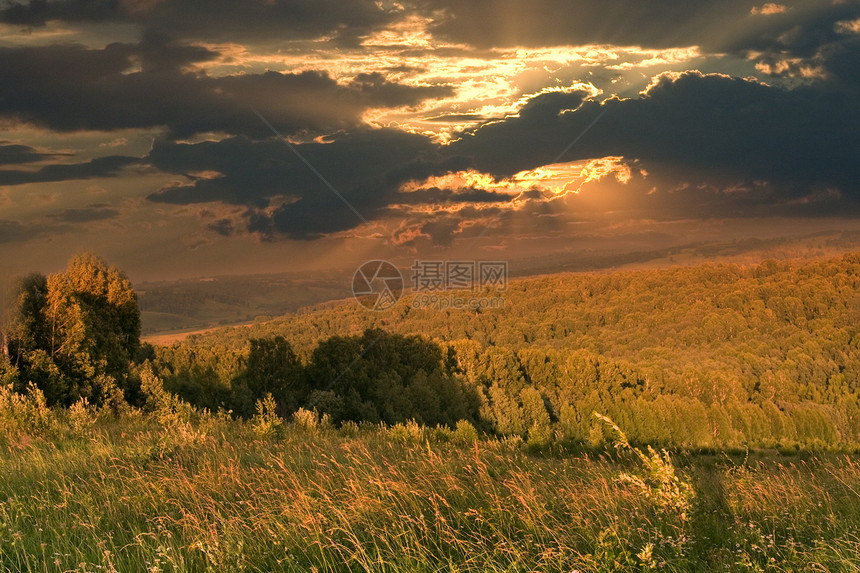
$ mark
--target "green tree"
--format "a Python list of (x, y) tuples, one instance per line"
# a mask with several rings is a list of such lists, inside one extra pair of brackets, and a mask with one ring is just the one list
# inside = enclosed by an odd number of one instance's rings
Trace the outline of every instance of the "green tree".
[(4, 336), (7, 346), (7, 353), (14, 364), (20, 362), (24, 355), (32, 350), (40, 348), (44, 349), (50, 347), (50, 334), (44, 320), (45, 307), (47, 303), (47, 293), (48, 289), (47, 278), (39, 273), (32, 273), (16, 281), (15, 290), (16, 294), (10, 320), (5, 330)]
[(296, 410), (307, 394), (304, 382), (303, 368), (291, 346), (285, 338), (279, 336), (271, 339), (251, 339), (245, 374), (248, 388), (255, 400), (264, 398), (267, 394), (271, 394), (277, 402), (281, 414), (291, 413)]
[(32, 380), (42, 389), (49, 404), (70, 405), (82, 397), (99, 402), (128, 384), (129, 366), (139, 347), (140, 315), (136, 296), (126, 275), (92, 253), (82, 253), (72, 258), (65, 272), (44, 277), (33, 273), (20, 281), (8, 331), (10, 358), (20, 372), (19, 379), (23, 385)]

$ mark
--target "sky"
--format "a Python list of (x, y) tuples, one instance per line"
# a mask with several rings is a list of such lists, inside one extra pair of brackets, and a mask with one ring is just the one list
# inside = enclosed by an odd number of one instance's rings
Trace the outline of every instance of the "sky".
[(365, 260), (386, 259), (406, 267), (415, 259), (533, 260), (603, 249), (644, 249), (711, 240), (860, 228), (860, 2), (848, 0), (771, 2), (676, 0), (427, 0), (411, 2), (353, 0), (0, 0), (0, 272), (7, 276), (28, 271), (55, 272), (78, 250), (92, 250), (121, 267), (136, 281), (229, 274), (357, 268)]

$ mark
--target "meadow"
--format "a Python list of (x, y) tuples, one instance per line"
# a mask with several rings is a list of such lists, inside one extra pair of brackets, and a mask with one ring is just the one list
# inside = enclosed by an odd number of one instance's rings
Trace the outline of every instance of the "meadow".
[(860, 460), (847, 454), (798, 452), (670, 453), (625, 446), (623, 437), (616, 434), (615, 448), (570, 450), (554, 445), (539, 451), (517, 438), (483, 437), (465, 421), (455, 428), (347, 423), (336, 429), (315, 414), (301, 409), (288, 424), (262, 402), (255, 417), (244, 421), (198, 411), (165, 392), (153, 388), (145, 408), (97, 409), (82, 403), (67, 410), (47, 409), (36, 390), (24, 398), (3, 390), (0, 412), (5, 430), (0, 436), (0, 571), (151, 571), (549, 571), (852, 571), (860, 568)]
[(355, 305), (331, 305), (242, 328), (201, 333), (172, 346), (139, 345), (140, 312), (128, 278), (93, 255), (83, 254), (61, 275), (31, 275), (22, 280), (0, 358), (0, 572), (425, 572), (858, 571), (860, 563), (860, 254), (803, 263), (768, 261), (749, 267), (730, 265), (544, 277), (512, 281), (505, 293), (507, 308), (474, 313), (416, 309), (402, 301), (384, 313), (364, 312)]

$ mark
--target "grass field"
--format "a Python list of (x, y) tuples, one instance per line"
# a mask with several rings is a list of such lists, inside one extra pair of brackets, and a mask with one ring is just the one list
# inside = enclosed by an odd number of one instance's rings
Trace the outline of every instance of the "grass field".
[(5, 412), (17, 409), (18, 425), (10, 424), (0, 438), (0, 571), (15, 571), (627, 571), (852, 571), (860, 569), (860, 460), (840, 454), (665, 456), (629, 448), (610, 452), (529, 451), (520, 440), (477, 439), (473, 428), (429, 429), (414, 425), (329, 427), (305, 412), (291, 425), (265, 414), (247, 423), (195, 412), (178, 402), (165, 401), (153, 412), (127, 411), (118, 418), (81, 407), (57, 413), (33, 403), (10, 404), (7, 397)]

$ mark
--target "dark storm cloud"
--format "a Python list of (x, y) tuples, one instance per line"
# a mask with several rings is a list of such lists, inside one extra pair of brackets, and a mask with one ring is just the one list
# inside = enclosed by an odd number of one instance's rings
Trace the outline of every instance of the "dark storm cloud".
[(398, 17), (398, 10), (380, 8), (377, 3), (364, 0), (220, 0), (216, 2), (209, 0), (59, 0), (55, 1), (36, 0), (28, 2), (13, 2), (0, 12), (0, 21), (30, 27), (44, 26), (47, 21), (56, 20), (71, 22), (129, 22), (184, 38), (253, 43), (260, 40), (277, 39), (283, 40), (316, 39), (324, 36), (341, 45), (357, 43), (361, 38)]
[(439, 38), (484, 49), (498, 47), (604, 44), (658, 48), (697, 45), (707, 52), (740, 52), (753, 49), (768, 50), (779, 44), (798, 52), (804, 50), (810, 54), (834, 34), (833, 23), (857, 13), (857, 1), (805, 0), (788, 2), (788, 10), (779, 14), (753, 14), (752, 7), (764, 3), (747, 0), (725, 0), (721, 2), (706, 0), (662, 0), (658, 1), (624, 0), (608, 3), (601, 0), (540, 0), (502, 3), (492, 0), (427, 0), (416, 4), (417, 10), (435, 17), (430, 29)]
[(11, 165), (37, 162), (56, 157), (58, 154), (44, 153), (39, 151), (29, 146), (17, 144), (6, 144), (0, 143), (0, 165)]
[(738, 52), (749, 50), (809, 58), (815, 56), (821, 47), (844, 39), (846, 35), (839, 32), (838, 22), (860, 17), (860, 4), (855, 0), (850, 0), (843, 2), (834, 2), (790, 3), (784, 13), (750, 16), (750, 25), (732, 34), (726, 34), (726, 39), (721, 46), (723, 50)]
[(829, 72), (827, 79), (857, 85), (859, 76), (855, 67), (841, 68), (838, 54), (845, 51), (844, 44), (856, 42), (856, 33), (846, 29), (844, 23), (860, 18), (860, 1), (807, 0), (788, 2), (784, 11), (776, 13), (751, 9), (764, 3), (739, 0), (716, 2), (701, 0), (666, 0), (658, 1), (625, 0), (609, 3), (598, 0), (571, 2), (567, 0), (538, 0), (531, 2), (507, 2), (502, 5), (492, 0), (429, 0), (418, 5), (417, 9), (435, 17), (430, 29), (436, 37), (480, 49), (566, 45), (604, 44), (650, 48), (666, 48), (697, 45), (704, 54), (731, 54), (760, 64), (759, 71), (772, 76), (808, 79), (820, 72)]
[(388, 81), (383, 74), (376, 72), (370, 73), (360, 73), (348, 84), (350, 88), (372, 100), (375, 106), (386, 107), (397, 107), (407, 105), (414, 105), (424, 99), (448, 97), (454, 94), (454, 89), (450, 86), (434, 86), (414, 87)]
[(825, 52), (826, 56), (823, 63), (826, 69), (832, 76), (832, 81), (837, 87), (848, 90), (853, 90), (855, 94), (860, 90), (860, 36), (855, 36), (849, 40), (828, 46)]
[(635, 45), (657, 48), (696, 45), (713, 45), (721, 39), (714, 31), (725, 34), (742, 26), (749, 14), (752, 3), (748, 0), (727, 0), (720, 2), (701, 0), (662, 0), (658, 1), (624, 0), (613, 2), (598, 0), (571, 1), (567, 0), (537, 0), (526, 2), (498, 2), (494, 0), (428, 0), (418, 4), (420, 11), (437, 16), (430, 29), (437, 37), (456, 43), (463, 43), (482, 48), (498, 47), (602, 44)]
[(244, 137), (194, 144), (181, 144), (165, 141), (156, 142), (147, 160), (162, 171), (181, 174), (191, 171), (217, 172), (217, 177), (192, 179), (188, 184), (165, 188), (149, 197), (151, 201), (175, 204), (186, 204), (216, 201), (247, 206), (248, 230), (265, 235), (280, 234), (297, 239), (310, 239), (326, 234), (350, 229), (381, 216), (392, 202), (398, 202), (399, 187), (405, 181), (444, 173), (463, 166), (462, 158), (446, 158), (441, 148), (425, 137), (396, 130), (365, 130), (339, 136), (326, 143), (308, 143), (294, 147), (323, 177), (324, 182), (302, 162), (284, 142), (278, 140), (254, 141)]
[(102, 50), (92, 50), (79, 46), (58, 45), (32, 48), (0, 48), (0, 68), (3, 72), (3, 81), (0, 85), (0, 115), (25, 121), (59, 131), (165, 127), (176, 137), (211, 131), (247, 134), (261, 138), (272, 134), (252, 111), (252, 106), (287, 134), (304, 131), (327, 132), (361, 125), (361, 115), (369, 108), (414, 105), (427, 98), (451, 95), (452, 88), (445, 86), (410, 87), (387, 81), (378, 74), (362, 74), (348, 85), (340, 85), (325, 72), (307, 71), (295, 74), (271, 72), (215, 78), (181, 71), (182, 66), (215, 57), (209, 50), (179, 45), (148, 36), (141, 44), (113, 44)]
[[(478, 168), (500, 177), (553, 162), (614, 155), (638, 159), (646, 166), (656, 163), (745, 178), (770, 180), (798, 186), (814, 184), (832, 185), (855, 192), (860, 176), (860, 108), (856, 94), (813, 86), (787, 90), (737, 78), (688, 72), (677, 76), (663, 76), (641, 98), (625, 100), (609, 99), (602, 104), (592, 101), (582, 103), (582, 94), (549, 93), (533, 98), (517, 117), (485, 125), (451, 146), (453, 151), (473, 158)], [(559, 155), (575, 140), (579, 140), (567, 154)]]
[[(501, 3), (494, 0), (425, 0), (386, 5), (365, 0), (194, 0), (41, 0), (28, 2), (12, 2), (0, 12), (0, 21), (31, 27), (43, 26), (49, 19), (70, 22), (133, 22), (145, 29), (185, 40), (226, 41), (265, 45), (291, 40), (326, 38), (337, 46), (355, 46), (365, 37), (393, 23), (415, 15), (431, 18), (430, 30), (437, 39), (472, 48), (438, 47), (433, 54), (442, 57), (466, 55), (476, 57), (489, 48), (534, 47), (595, 44), (638, 45), (649, 49), (697, 45), (706, 53), (746, 55), (754, 51), (762, 62), (782, 62), (779, 74), (792, 73), (787, 58), (815, 58), (817, 49), (839, 38), (836, 23), (858, 17), (858, 0), (797, 0), (789, 3), (781, 14), (761, 10), (762, 1), (732, 0), (713, 2), (706, 0), (624, 0), (608, 3), (598, 0), (541, 0)], [(403, 56), (421, 56), (427, 52), (419, 50), (401, 52)], [(392, 70), (409, 70), (395, 65)]]
[(82, 163), (74, 164), (59, 164), (47, 165), (36, 171), (14, 170), (8, 169), (0, 170), (0, 185), (16, 185), (32, 183), (39, 183), (86, 179), (115, 176), (125, 167), (140, 162), (139, 158), (116, 156), (106, 156)]
[(755, 62), (760, 71), (773, 77), (790, 78), (802, 81), (828, 83), (835, 88), (856, 90), (860, 85), (860, 36), (845, 23), (860, 20), (860, 1), (834, 3), (814, 12), (797, 14), (793, 11), (764, 17), (769, 22), (773, 22), (769, 29), (736, 38), (734, 42), (727, 46), (727, 50), (746, 55)]
[[(165, 128), (166, 137), (155, 142), (147, 158), (108, 157), (78, 164), (0, 170), (0, 185), (112, 176), (136, 161), (185, 178), (148, 196), (152, 202), (181, 205), (215, 202), (240, 206), (244, 218), (207, 220), (208, 230), (226, 237), (247, 230), (266, 238), (310, 239), (352, 229), (365, 222), (409, 212), (400, 243), (421, 240), (443, 245), (470, 232), (469, 222), (496, 214), (500, 225), (513, 216), (550, 217), (552, 209), (546, 192), (536, 189), (519, 196), (516, 214), (503, 205), (511, 196), (485, 189), (427, 189), (401, 193), (402, 183), (474, 167), (499, 179), (555, 162), (621, 155), (634, 168), (634, 180), (627, 185), (607, 180), (585, 192), (560, 199), (570, 211), (596, 213), (609, 207), (636, 216), (695, 217), (780, 214), (815, 215), (857, 213), (860, 176), (860, 35), (837, 23), (859, 18), (858, 2), (794, 1), (784, 13), (755, 13), (751, 0), (663, 0), (496, 2), (492, 0), (428, 0), (389, 10), (366, 0), (59, 0), (11, 4), (0, 12), (0, 21), (37, 28), (52, 19), (70, 22), (130, 22), (140, 24), (141, 41), (91, 49), (76, 45), (0, 48), (0, 116), (60, 131)], [(369, 108), (415, 106), (428, 99), (455, 96), (454, 86), (407, 86), (376, 72), (361, 73), (348, 83), (339, 83), (326, 72), (269, 73), (211, 77), (193, 67), (220, 58), (213, 49), (188, 44), (198, 39), (281, 47), (294, 40), (332, 38), (328, 55), (337, 60), (340, 49), (387, 25), (416, 14), (431, 15), (430, 30), (444, 46), (434, 50), (434, 58), (499, 57), (498, 48), (597, 44), (664, 48), (699, 45), (704, 55), (727, 54), (757, 62), (762, 73), (801, 81), (775, 82), (793, 89), (698, 72), (664, 76), (639, 97), (596, 102), (583, 93), (548, 92), (531, 98), (517, 116), (491, 120), (448, 146), (396, 129), (369, 130), (361, 120)], [(27, 146), (0, 145), (0, 165), (19, 165), (52, 159)], [(329, 135), (324, 141), (294, 146), (318, 174), (272, 134), (253, 109), (284, 134)], [(55, 214), (54, 221), (84, 222), (116, 216), (110, 206), (90, 207)], [(463, 107), (423, 121), (475, 121), (483, 118)], [(176, 140), (204, 132), (224, 132), (230, 136), (219, 142), (180, 143)], [(31, 230), (10, 221), (0, 222), (0, 239), (23, 236)], [(475, 207), (439, 212), (424, 207), (472, 202)], [(423, 46), (397, 52), (403, 58), (428, 55)], [(421, 68), (392, 65), (386, 71), (409, 74)], [(610, 71), (595, 65), (596, 76)]]

